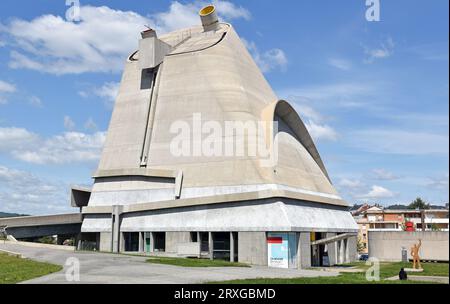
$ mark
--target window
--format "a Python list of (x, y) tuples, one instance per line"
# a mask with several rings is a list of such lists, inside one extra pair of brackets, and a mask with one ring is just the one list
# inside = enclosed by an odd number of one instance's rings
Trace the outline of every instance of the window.
[(153, 233), (154, 239), (154, 251), (157, 252), (164, 252), (165, 250), (165, 232), (155, 232)]

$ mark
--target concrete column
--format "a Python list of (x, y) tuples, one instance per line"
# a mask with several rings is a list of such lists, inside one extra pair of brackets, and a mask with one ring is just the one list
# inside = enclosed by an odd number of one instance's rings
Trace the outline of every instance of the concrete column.
[(208, 232), (208, 239), (209, 245), (208, 247), (209, 251), (210, 259), (213, 260), (213, 237), (212, 232)]
[(112, 223), (112, 252), (116, 253), (120, 252), (121, 244), (121, 239), (120, 226), (121, 218), (122, 206), (115, 205), (114, 207), (113, 205), (113, 216), (114, 220)]
[(311, 266), (311, 241), (310, 232), (301, 232), (300, 234), (299, 232), (298, 251), (298, 268), (310, 268)]
[(125, 251), (125, 247), (124, 234), (121, 232), (119, 232), (119, 252), (123, 252)]
[[(338, 253), (337, 255), (338, 249), (338, 242), (334, 242), (327, 244), (330, 267), (331, 266), (338, 264)], [(326, 233), (326, 238), (335, 237), (336, 235), (336, 233)]]
[(144, 252), (144, 237), (143, 232), (138, 232), (139, 234), (139, 245), (138, 250), (141, 254), (142, 253)]
[(345, 250), (345, 261), (343, 262), (348, 263), (350, 262), (350, 258), (349, 243), (348, 239), (346, 239), (344, 240)]
[(356, 236), (352, 236), (347, 239), (347, 244), (349, 255), (349, 262), (353, 262), (357, 260), (358, 259), (357, 248), (357, 236), (355, 235)]
[(344, 240), (340, 240), (339, 243), (339, 264), (343, 264), (345, 260), (345, 247)]
[(154, 251), (154, 236), (153, 232), (149, 232), (150, 236), (150, 253), (153, 253)]
[(230, 262), (234, 262), (234, 237), (233, 232), (230, 232)]

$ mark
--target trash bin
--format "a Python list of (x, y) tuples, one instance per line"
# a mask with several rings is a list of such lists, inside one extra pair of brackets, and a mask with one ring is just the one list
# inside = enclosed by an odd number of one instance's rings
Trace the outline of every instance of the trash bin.
[(407, 249), (404, 247), (403, 246), (401, 250), (402, 262), (408, 262), (407, 253)]

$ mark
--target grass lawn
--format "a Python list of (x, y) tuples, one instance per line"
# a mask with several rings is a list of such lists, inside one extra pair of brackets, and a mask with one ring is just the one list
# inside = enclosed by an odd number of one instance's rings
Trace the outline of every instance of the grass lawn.
[(33, 261), (28, 259), (22, 259), (14, 256), (10, 256), (4, 253), (0, 253), (0, 284), (13, 284), (45, 275), (56, 272), (61, 270), (62, 266), (46, 263)]
[(250, 267), (249, 265), (241, 263), (234, 262), (234, 263), (222, 260), (199, 259), (195, 258), (183, 258), (161, 257), (154, 257), (147, 260), (150, 263), (163, 264), (186, 267)]
[[(342, 273), (336, 277), (297, 278), (289, 279), (255, 279), (237, 280), (217, 282), (210, 282), (214, 284), (219, 284), (223, 283), (228, 284), (423, 284), (423, 282), (413, 281), (388, 281), (384, 279), (398, 275), (400, 268), (412, 268), (411, 263), (380, 263), (380, 275), (381, 281), (368, 282), (365, 276), (365, 272), (357, 273)], [(414, 273), (414, 275), (433, 276), (449, 276), (449, 263), (421, 263), (424, 270), (422, 273)], [(368, 269), (370, 267), (361, 262), (351, 264), (351, 265), (364, 270)]]

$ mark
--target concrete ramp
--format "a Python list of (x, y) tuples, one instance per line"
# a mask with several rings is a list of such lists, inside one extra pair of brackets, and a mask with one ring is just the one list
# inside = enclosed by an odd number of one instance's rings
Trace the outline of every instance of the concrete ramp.
[(30, 216), (7, 218), (0, 218), (0, 226), (5, 226), (7, 234), (14, 237), (16, 239), (20, 239), (33, 238), (52, 235), (77, 235), (81, 231), (82, 215), (79, 213), (74, 213), (72, 214), (46, 215), (44, 216)]

